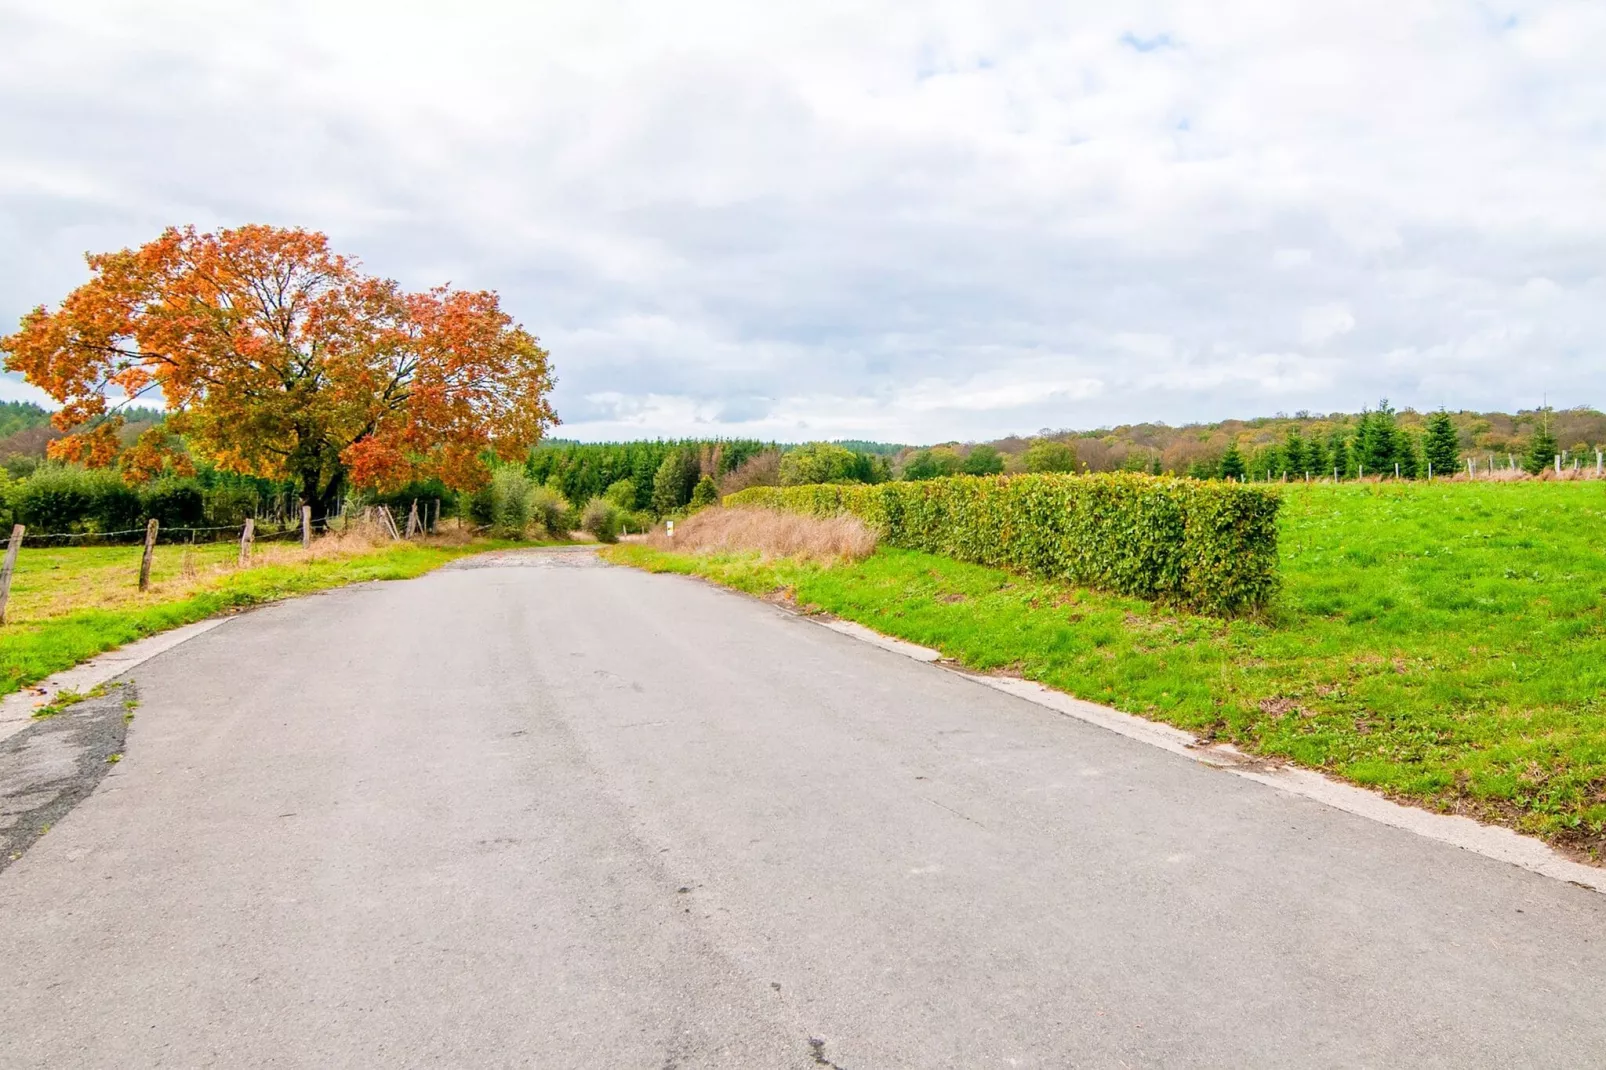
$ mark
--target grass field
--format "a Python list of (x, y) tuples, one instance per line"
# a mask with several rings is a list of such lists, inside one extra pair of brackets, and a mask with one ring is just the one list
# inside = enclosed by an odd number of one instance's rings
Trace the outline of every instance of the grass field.
[(156, 547), (149, 590), (142, 593), (136, 588), (141, 546), (23, 549), (19, 554), (4, 626), (0, 626), (0, 694), (10, 693), (104, 651), (151, 634), (237, 608), (361, 581), (412, 578), (462, 555), (502, 545), (494, 543), (371, 543), (327, 540), (304, 552), (298, 545), (260, 545), (250, 568), (236, 569), (238, 549), (234, 544)]
[(1262, 618), (1221, 621), (909, 551), (884, 548), (862, 562), (829, 567), (731, 554), (692, 558), (628, 544), (606, 551), (613, 560), (655, 570), (694, 573), (756, 594), (785, 589), (800, 603), (930, 646), (977, 670), (1009, 672), (1261, 754), (1289, 759), (1442, 810), (1464, 813), (1536, 833), (1597, 858), (1606, 850), (1606, 483), (1535, 483), (1290, 485), (1280, 523), (1282, 595)]

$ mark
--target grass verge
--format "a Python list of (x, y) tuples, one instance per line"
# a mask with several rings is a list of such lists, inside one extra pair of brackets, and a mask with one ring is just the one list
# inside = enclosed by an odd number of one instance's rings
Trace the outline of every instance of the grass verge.
[(241, 569), (229, 567), (238, 549), (231, 546), (205, 547), (159, 546), (150, 590), (140, 593), (135, 586), (139, 547), (23, 550), (20, 557), (6, 623), (0, 630), (0, 694), (10, 693), (103, 652), (156, 633), (234, 609), (364, 581), (414, 578), (458, 557), (505, 544), (484, 542), (475, 544), (400, 543), (334, 552), (315, 544), (311, 551), (281, 548), (257, 566)]
[(1536, 834), (1598, 860), (1606, 844), (1606, 494), (1598, 483), (1290, 486), (1279, 525), (1283, 593), (1259, 619), (1220, 620), (911, 551), (882, 548), (865, 561), (828, 566), (737, 553), (691, 556), (631, 544), (603, 551), (618, 563), (703, 577), (759, 596), (785, 592), (797, 602), (942, 651), (974, 670), (1012, 673), (1269, 757), (1286, 759), (1445, 812), (1462, 813)]

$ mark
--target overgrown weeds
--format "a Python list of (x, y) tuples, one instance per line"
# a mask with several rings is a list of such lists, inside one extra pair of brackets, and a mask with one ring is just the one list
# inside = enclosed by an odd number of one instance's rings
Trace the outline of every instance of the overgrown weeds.
[(662, 526), (654, 531), (646, 541), (654, 548), (699, 554), (756, 552), (766, 559), (791, 558), (824, 564), (845, 560), (854, 561), (865, 559), (876, 549), (876, 534), (858, 518), (847, 515), (824, 518), (759, 508), (707, 508), (677, 522), (672, 540)]

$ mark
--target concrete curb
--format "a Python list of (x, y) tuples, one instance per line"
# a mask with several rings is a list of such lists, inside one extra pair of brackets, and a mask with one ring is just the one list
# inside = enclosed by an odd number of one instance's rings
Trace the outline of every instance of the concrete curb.
[(1246, 779), (1374, 821), (1528, 870), (1543, 876), (1606, 893), (1606, 870), (1570, 860), (1540, 840), (1501, 827), (1485, 825), (1467, 817), (1440, 814), (1394, 802), (1378, 793), (1333, 779), (1315, 771), (1254, 758), (1229, 745), (1203, 745), (1188, 732), (1070, 696), (1034, 682), (1016, 678), (982, 675), (943, 665), (941, 652), (883, 635), (853, 622), (805, 617), (808, 621), (896, 654), (943, 668), (975, 683)]
[(0, 699), (0, 742), (34, 725), (33, 713), (39, 706), (48, 705), (62, 689), (85, 692), (192, 638), (225, 624), (232, 617), (214, 617), (153, 635), (99, 655), (27, 688)]

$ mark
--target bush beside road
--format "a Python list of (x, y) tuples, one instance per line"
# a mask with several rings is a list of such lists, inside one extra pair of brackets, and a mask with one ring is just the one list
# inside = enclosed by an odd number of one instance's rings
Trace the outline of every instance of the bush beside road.
[(1226, 621), (910, 550), (883, 547), (865, 561), (829, 567), (751, 553), (688, 555), (633, 544), (604, 551), (614, 562), (699, 576), (758, 595), (776, 595), (932, 647), (978, 671), (1009, 672), (1259, 754), (1312, 767), (1420, 804), (1530, 831), (1598, 858), (1606, 844), (1606, 510), (1599, 483), (1499, 483), (1288, 486), (1279, 520), (1281, 593), (1262, 615)]

